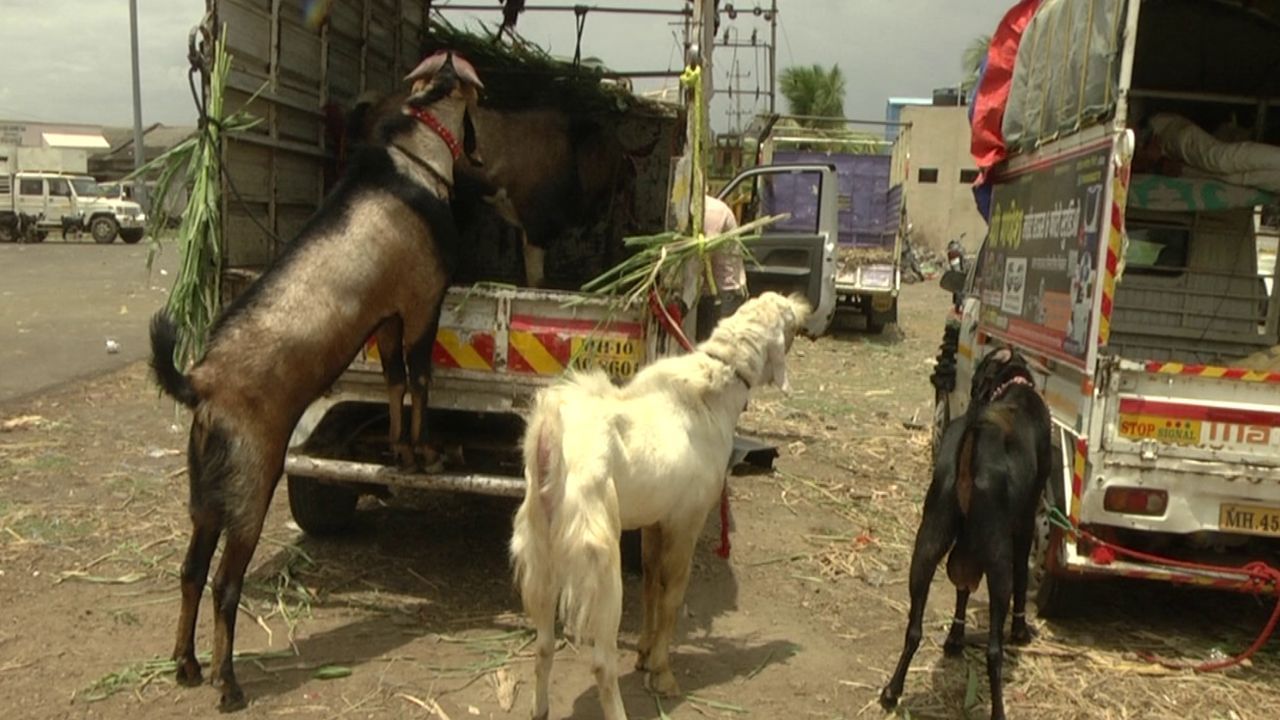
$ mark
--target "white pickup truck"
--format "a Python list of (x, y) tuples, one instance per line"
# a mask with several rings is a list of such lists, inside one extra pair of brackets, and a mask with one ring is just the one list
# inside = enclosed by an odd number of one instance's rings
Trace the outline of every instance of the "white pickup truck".
[[(137, 243), (144, 237), (146, 217), (137, 202), (107, 196), (90, 176), (45, 172), (21, 171), (16, 173), (0, 176), (0, 242), (23, 240), (43, 240), (49, 232), (67, 229), (88, 229), (95, 241), (102, 244), (110, 244), (118, 236), (126, 243)], [(29, 223), (24, 218), (34, 219), (33, 232), (22, 232)]]
[[(327, 393), (307, 410), (294, 431), (285, 467), (292, 513), (301, 527), (312, 534), (339, 531), (350, 522), (360, 493), (388, 494), (401, 487), (522, 496), (524, 487), (519, 447), (524, 412), (534, 392), (571, 367), (598, 364), (621, 381), (655, 358), (681, 351), (645, 306), (622, 309), (604, 299), (574, 291), (623, 256), (622, 236), (661, 233), (666, 222), (671, 167), (684, 135), (681, 109), (627, 98), (624, 108), (579, 119), (606, 127), (639, 150), (624, 159), (634, 173), (620, 195), (565, 226), (546, 251), (546, 288), (526, 288), (514, 283), (523, 272), (498, 273), (506, 283), (482, 282), (453, 286), (446, 297), (434, 350), (427, 425), (431, 442), (445, 449), (445, 470), (431, 473), (397, 469), (388, 454), (386, 394), (375, 347), (370, 343)], [(301, 25), (291, 13), (253, 13), (234, 0), (214, 1), (235, 63), (228, 84), (226, 107), (236, 109), (265, 82), (252, 110), (265, 121), (251, 133), (228, 140), (224, 153), (227, 173), (238, 193), (224, 187), (224, 289), (234, 294), (258, 273), (316, 209), (334, 172), (333, 133), (320, 110), (328, 104), (348, 106), (365, 90), (391, 90), (430, 46), (420, 5), (404, 2), (395, 17), (344, 13), (339, 3), (320, 32)], [(834, 312), (835, 172), (826, 165), (756, 168), (737, 178), (725, 192), (741, 191), (745, 182), (758, 197), (780, 177), (802, 180), (822, 190), (811, 198), (812, 227), (767, 234), (752, 244), (758, 264), (747, 269), (751, 291), (803, 292), (818, 309), (811, 332), (822, 332)], [(475, 56), (473, 61), (490, 90), (482, 104), (511, 105), (499, 96), (500, 74)], [(497, 244), (481, 236), (473, 245), (477, 254)], [(693, 313), (685, 313), (685, 333), (693, 338)], [(563, 81), (531, 75), (521, 83)], [(529, 142), (537, 142), (539, 127), (528, 126)], [(478, 150), (491, 163), (499, 161), (482, 146)], [(565, 77), (580, 72), (565, 64)], [(770, 212), (768, 202), (751, 212)]]

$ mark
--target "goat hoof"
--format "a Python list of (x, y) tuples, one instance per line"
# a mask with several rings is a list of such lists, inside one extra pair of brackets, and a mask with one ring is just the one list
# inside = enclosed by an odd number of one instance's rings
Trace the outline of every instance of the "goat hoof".
[(185, 658), (177, 661), (175, 677), (177, 684), (187, 687), (195, 687), (201, 685), (203, 681), (201, 668), (198, 662), (193, 658)]
[(965, 648), (965, 643), (963, 639), (954, 639), (948, 638), (944, 644), (943, 651), (944, 656), (948, 658), (957, 658), (963, 656)]
[(421, 456), (421, 467), (424, 472), (438, 472), (444, 469), (444, 456), (429, 447), (425, 446), (417, 450), (417, 454)]
[(886, 710), (892, 710), (898, 706), (899, 695), (894, 693), (887, 687), (882, 690), (879, 698), (879, 702), (882, 708)]
[(661, 696), (670, 698), (679, 697), (681, 693), (678, 683), (670, 670), (656, 672), (651, 672), (647, 678), (647, 684), (650, 690)]
[(1014, 645), (1023, 646), (1030, 644), (1037, 634), (1035, 630), (1025, 623), (1021, 625), (1016, 625), (1011, 629), (1010, 638), (1010, 643)]
[(241, 688), (237, 685), (228, 685), (224, 689), (220, 698), (218, 709), (221, 712), (226, 713), (239, 711), (247, 707), (247, 702), (244, 694)]
[(416, 462), (412, 448), (406, 443), (396, 443), (392, 445), (392, 453), (396, 461), (399, 468), (403, 470), (410, 470), (414, 469)]

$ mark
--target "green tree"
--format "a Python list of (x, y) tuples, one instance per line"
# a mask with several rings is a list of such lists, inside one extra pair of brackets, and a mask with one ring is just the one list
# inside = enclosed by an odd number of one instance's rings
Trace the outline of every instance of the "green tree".
[(961, 60), (963, 76), (961, 88), (966, 95), (971, 91), (978, 79), (979, 72), (982, 62), (986, 58), (991, 41), (991, 35), (981, 35), (972, 39), (964, 49)]
[[(840, 118), (844, 116), (845, 79), (838, 65), (833, 64), (829, 70), (818, 64), (807, 66), (795, 66), (784, 69), (780, 76), (780, 91), (787, 100), (792, 114), (799, 115)], [(833, 125), (819, 121), (805, 121), (801, 124), (817, 127)]]

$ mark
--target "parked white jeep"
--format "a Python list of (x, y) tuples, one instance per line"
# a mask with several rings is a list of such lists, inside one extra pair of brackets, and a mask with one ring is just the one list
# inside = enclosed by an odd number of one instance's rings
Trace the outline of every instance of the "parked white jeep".
[(141, 240), (145, 233), (146, 217), (140, 205), (132, 201), (107, 197), (92, 177), (46, 172), (20, 172), (0, 176), (0, 243), (20, 239), (17, 229), (23, 216), (37, 218), (34, 239), (43, 240), (51, 230), (87, 229), (97, 243), (112, 243), (118, 235), (124, 242), (132, 244)]

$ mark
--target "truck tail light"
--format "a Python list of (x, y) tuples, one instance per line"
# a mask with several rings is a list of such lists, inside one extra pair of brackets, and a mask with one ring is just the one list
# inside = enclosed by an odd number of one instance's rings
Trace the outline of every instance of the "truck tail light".
[(1150, 516), (1159, 516), (1164, 514), (1168, 503), (1168, 494), (1165, 490), (1122, 487), (1111, 487), (1106, 490), (1104, 498), (1105, 511), (1128, 514)]

